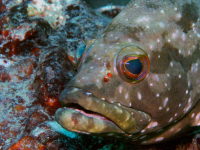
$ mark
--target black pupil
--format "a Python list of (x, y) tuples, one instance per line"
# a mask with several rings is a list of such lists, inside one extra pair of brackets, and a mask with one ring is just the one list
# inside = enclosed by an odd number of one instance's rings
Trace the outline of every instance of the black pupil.
[(143, 68), (143, 66), (140, 60), (138, 59), (132, 59), (134, 60), (127, 61), (125, 64), (126, 69), (131, 73), (133, 74), (137, 74), (141, 73), (141, 72)]

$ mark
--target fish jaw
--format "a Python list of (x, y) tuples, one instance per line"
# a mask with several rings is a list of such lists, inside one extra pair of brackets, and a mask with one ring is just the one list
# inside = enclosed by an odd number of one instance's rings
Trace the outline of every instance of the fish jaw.
[[(68, 130), (75, 132), (79, 132), (88, 134), (103, 133), (109, 133), (126, 134), (124, 133), (131, 134), (135, 134), (139, 132), (144, 128), (145, 128), (150, 121), (151, 120), (149, 115), (143, 112), (115, 105), (99, 99), (94, 96), (90, 93), (78, 88), (74, 87), (69, 87), (64, 90), (60, 96), (60, 100), (64, 107), (57, 110), (55, 116), (57, 122), (63, 127)], [(145, 124), (139, 126), (136, 120), (139, 120), (132, 116), (140, 116), (140, 118), (144, 120)]]

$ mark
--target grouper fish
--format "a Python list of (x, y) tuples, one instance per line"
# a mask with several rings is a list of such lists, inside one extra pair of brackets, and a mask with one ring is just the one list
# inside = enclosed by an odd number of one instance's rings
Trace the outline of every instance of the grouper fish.
[(82, 46), (83, 51), (80, 57), (77, 56), (77, 66), (79, 71), (76, 76), (72, 79), (60, 95), (59, 100), (64, 107), (57, 110), (55, 114), (56, 121), (64, 128), (70, 131), (97, 136), (114, 138), (129, 141), (138, 144), (149, 144), (169, 140), (192, 128), (200, 127), (200, 44), (200, 0), (169, 0), (133, 0), (122, 10), (118, 16), (113, 19), (104, 31), (93, 43), (89, 42), (84, 46)]

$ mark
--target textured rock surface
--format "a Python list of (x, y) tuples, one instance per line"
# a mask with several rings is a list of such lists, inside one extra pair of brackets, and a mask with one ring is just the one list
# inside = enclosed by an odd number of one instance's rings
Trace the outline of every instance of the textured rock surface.
[[(0, 149), (4, 150), (8, 149), (10, 150), (23, 149), (32, 150), (36, 149), (41, 150), (45, 149), (68, 150), (108, 149), (137, 149), (142, 150), (175, 149), (179, 150), (188, 149), (197, 149), (200, 145), (199, 136), (191, 137), (177, 140), (167, 143), (154, 146), (146, 146), (142, 147), (136, 146), (123, 142), (115, 141), (84, 135), (75, 134), (67, 131), (63, 132), (59, 125), (54, 120), (54, 113), (57, 108), (61, 107), (58, 98), (61, 92), (66, 85), (75, 74), (76, 70), (68, 54), (73, 54), (78, 44), (86, 40), (95, 38), (105, 28), (108, 23), (107, 21), (91, 12), (85, 4), (78, 0), (63, 0), (47, 1), (31, 0), (27, 1), (13, 0), (0, 0), (0, 90)], [(64, 136), (58, 132), (64, 133)]]

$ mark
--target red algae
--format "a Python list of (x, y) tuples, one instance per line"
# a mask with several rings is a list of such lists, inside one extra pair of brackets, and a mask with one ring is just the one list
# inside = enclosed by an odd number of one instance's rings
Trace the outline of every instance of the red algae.
[(52, 108), (57, 109), (61, 107), (61, 105), (58, 99), (57, 98), (53, 98), (49, 97), (47, 101), (47, 105)]
[(0, 82), (4, 82), (12, 80), (11, 79), (11, 78), (9, 74), (2, 65), (1, 67), (0, 65)]
[(68, 56), (66, 52), (62, 50), (58, 50), (52, 49), (53, 50), (49, 50), (49, 52), (45, 54), (43, 54), (43, 58), (41, 62), (39, 64), (39, 69), (35, 78), (36, 94), (37, 92), (38, 97), (37, 97), (40, 101), (40, 102), (47, 110), (53, 114), (54, 114), (57, 109), (62, 106), (58, 100), (60, 94), (64, 88), (65, 84), (62, 83), (67, 83), (72, 77), (75, 73), (75, 70), (73, 70), (73, 66), (70, 62), (68, 58)]
[[(25, 44), (24, 40), (30, 38), (36, 34), (36, 30), (32, 29), (33, 28), (34, 28), (36, 24), (34, 23), (30, 25), (31, 26), (25, 25), (21, 26), (17, 28), (15, 28), (8, 30), (3, 30), (2, 33), (2, 39), (0, 38), (2, 42), (2, 47), (0, 49), (0, 53), (5, 55), (6, 56), (10, 57), (14, 55), (19, 55), (20, 53), (24, 53), (23, 49), (27, 49), (26, 45), (33, 45), (32, 41), (27, 41)], [(29, 48), (29, 50), (33, 50), (31, 49)]]
[[(46, 122), (54, 120), (54, 113), (57, 108), (62, 107), (58, 99), (60, 94), (66, 85), (76, 73), (74, 66), (70, 61), (68, 57), (68, 51), (74, 51), (80, 40), (76, 40), (78, 39), (84, 40), (86, 36), (88, 39), (88, 32), (83, 31), (84, 37), (81, 32), (77, 33), (75, 29), (81, 26), (76, 24), (79, 22), (73, 23), (73, 27), (61, 28), (64, 22), (59, 22), (63, 17), (59, 18), (57, 23), (52, 22), (53, 29), (43, 20), (36, 20), (32, 18), (28, 18), (26, 7), (29, 2), (15, 1), (0, 1), (0, 10), (1, 14), (0, 19), (0, 87), (0, 105), (1, 109), (0, 114), (0, 149), (7, 149), (11, 150), (18, 149), (59, 149), (66, 146), (65, 142), (60, 142), (63, 137), (46, 124)], [(56, 42), (62, 39), (64, 41), (57, 45)], [(64, 29), (66, 30), (67, 35), (60, 31)], [(72, 39), (68, 41), (65, 41), (68, 36)], [(96, 29), (91, 35), (95, 36)], [(80, 12), (82, 10), (77, 10), (76, 13)], [(54, 19), (53, 16), (49, 20)], [(55, 36), (56, 40), (52, 40)], [(80, 7), (79, 2), (77, 6)], [(68, 26), (68, 22), (65, 26)], [(81, 6), (83, 10), (82, 3)]]
[(42, 145), (35, 141), (35, 139), (29, 136), (27, 136), (23, 138), (16, 143), (7, 150), (45, 150), (45, 146)]
[(42, 106), (39, 104), (35, 105), (34, 107), (32, 107), (30, 116), (29, 117), (29, 121), (27, 125), (26, 131), (29, 132), (36, 127), (37, 127), (37, 125), (49, 120), (51, 120), (51, 117), (44, 111)]

